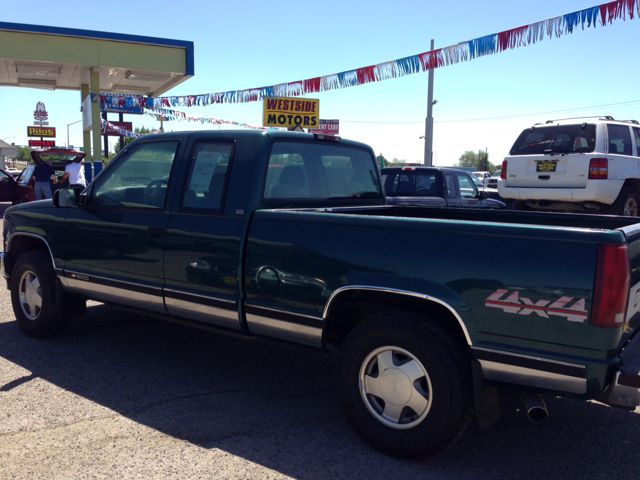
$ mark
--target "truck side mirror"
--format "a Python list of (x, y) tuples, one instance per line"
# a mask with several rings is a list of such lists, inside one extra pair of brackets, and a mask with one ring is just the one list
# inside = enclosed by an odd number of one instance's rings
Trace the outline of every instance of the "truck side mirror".
[(66, 188), (64, 189), (60, 189), (55, 191), (52, 196), (52, 203), (54, 207), (61, 208), (65, 208), (74, 207), (78, 206), (78, 200), (79, 190), (71, 188)]
[(487, 194), (485, 190), (478, 192), (477, 197), (479, 200), (483, 200), (487, 198)]

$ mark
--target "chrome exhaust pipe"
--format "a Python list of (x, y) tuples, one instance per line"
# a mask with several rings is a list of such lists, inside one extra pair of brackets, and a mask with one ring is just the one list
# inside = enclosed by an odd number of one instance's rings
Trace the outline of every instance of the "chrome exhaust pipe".
[(530, 394), (526, 396), (525, 403), (526, 408), (527, 412), (527, 416), (530, 421), (535, 424), (541, 424), (545, 422), (548, 418), (548, 413), (545, 402), (539, 394)]

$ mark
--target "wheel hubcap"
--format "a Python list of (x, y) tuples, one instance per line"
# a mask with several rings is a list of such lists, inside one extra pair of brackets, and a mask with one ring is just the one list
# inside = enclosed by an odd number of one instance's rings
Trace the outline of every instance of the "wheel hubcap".
[(626, 202), (625, 203), (623, 213), (624, 216), (638, 216), (638, 204), (635, 198), (628, 198)]
[(20, 279), (19, 300), (20, 306), (25, 316), (31, 320), (35, 320), (38, 316), (42, 307), (42, 293), (39, 280), (33, 271), (25, 271)]
[(377, 420), (386, 425), (398, 429), (407, 429), (415, 426), (426, 418), (431, 406), (432, 390), (431, 382), (424, 366), (409, 352), (399, 347), (385, 346), (375, 350), (366, 357), (361, 367), (359, 379), (361, 395), (367, 408)]

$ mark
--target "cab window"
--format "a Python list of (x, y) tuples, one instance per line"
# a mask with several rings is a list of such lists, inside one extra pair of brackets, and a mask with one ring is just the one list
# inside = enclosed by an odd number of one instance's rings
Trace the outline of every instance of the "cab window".
[(170, 141), (153, 141), (141, 143), (132, 146), (128, 149), (116, 160), (116, 164), (109, 168), (108, 175), (103, 175), (97, 179), (90, 195), (90, 205), (137, 208), (164, 208), (167, 188), (176, 152), (179, 144), (177, 140)]

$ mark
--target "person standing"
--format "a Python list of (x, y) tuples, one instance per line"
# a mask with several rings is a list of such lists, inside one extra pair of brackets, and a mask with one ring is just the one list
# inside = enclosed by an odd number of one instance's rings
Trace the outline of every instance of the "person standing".
[(37, 200), (46, 199), (50, 199), (52, 195), (51, 186), (52, 182), (57, 182), (55, 174), (55, 170), (51, 164), (52, 160), (48, 160), (43, 163), (36, 166), (33, 173), (32, 179), (34, 182), (34, 192)]
[(71, 188), (76, 187), (81, 187), (84, 189), (86, 186), (86, 180), (84, 170), (84, 160), (80, 158), (66, 165), (65, 172), (60, 180), (63, 182), (69, 178), (69, 185)]

